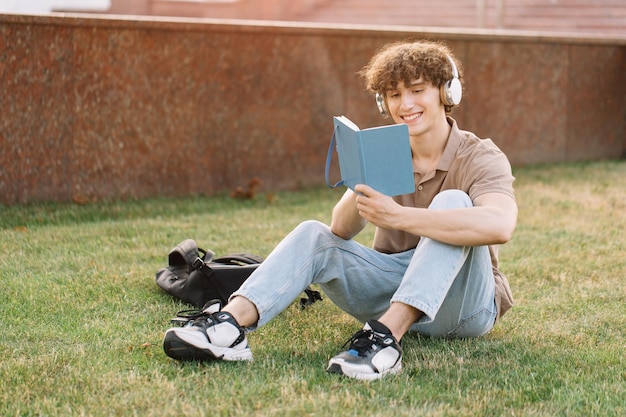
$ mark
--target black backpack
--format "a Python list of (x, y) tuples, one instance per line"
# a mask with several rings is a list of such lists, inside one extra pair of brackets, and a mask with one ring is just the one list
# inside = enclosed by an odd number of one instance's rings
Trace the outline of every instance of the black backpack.
[[(187, 239), (176, 246), (168, 253), (168, 267), (159, 269), (156, 274), (156, 282), (158, 286), (171, 295), (201, 309), (210, 300), (220, 300), (225, 306), (230, 295), (238, 289), (252, 273), (265, 260), (261, 256), (243, 253), (232, 254), (216, 258), (214, 252), (200, 248), (193, 239)], [(303, 308), (318, 300), (322, 300), (320, 293), (309, 287), (305, 290), (306, 298), (300, 299), (300, 304)]]

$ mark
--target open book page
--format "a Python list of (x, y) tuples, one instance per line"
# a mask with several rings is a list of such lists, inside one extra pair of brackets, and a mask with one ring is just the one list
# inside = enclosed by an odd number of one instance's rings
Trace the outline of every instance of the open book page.
[(348, 127), (355, 131), (359, 131), (360, 129), (355, 123), (346, 117), (342, 115), (343, 116), (338, 116), (337, 119), (341, 121)]

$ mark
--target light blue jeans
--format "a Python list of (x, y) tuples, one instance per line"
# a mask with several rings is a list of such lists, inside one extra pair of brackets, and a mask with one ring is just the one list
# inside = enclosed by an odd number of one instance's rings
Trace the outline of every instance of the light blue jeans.
[[(437, 337), (477, 337), (485, 334), (493, 327), (497, 312), (494, 298), (495, 286), (488, 246), (463, 247), (446, 244), (423, 237), (416, 248), (396, 254), (384, 254), (351, 240), (345, 240), (334, 235), (328, 226), (318, 221), (304, 221), (280, 242), (267, 258), (233, 296), (243, 296), (255, 304), (259, 314), (259, 320), (255, 328), (265, 324), (285, 309), (311, 284), (318, 284), (330, 300), (346, 312), (362, 322), (380, 317), (389, 307), (391, 302), (402, 302), (425, 313), (410, 329), (425, 335)], [(439, 210), (473, 206), (469, 196), (459, 190), (448, 190), (436, 195), (428, 209)]]

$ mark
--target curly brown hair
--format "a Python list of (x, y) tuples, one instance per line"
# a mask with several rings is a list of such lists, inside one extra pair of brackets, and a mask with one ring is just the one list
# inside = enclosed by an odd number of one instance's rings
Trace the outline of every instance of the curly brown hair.
[[(395, 89), (400, 81), (407, 85), (421, 77), (440, 89), (447, 81), (453, 78), (453, 73), (448, 57), (454, 61), (457, 68), (459, 78), (462, 84), (462, 67), (448, 47), (441, 43), (421, 40), (413, 41), (408, 40), (392, 43), (385, 46), (375, 54), (359, 73), (365, 80), (365, 88), (372, 93), (379, 93), (385, 96), (385, 92), (391, 89)], [(453, 106), (446, 106), (446, 112), (450, 111)]]

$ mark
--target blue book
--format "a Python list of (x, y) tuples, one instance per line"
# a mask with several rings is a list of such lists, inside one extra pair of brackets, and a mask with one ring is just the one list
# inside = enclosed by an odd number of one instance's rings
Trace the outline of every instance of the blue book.
[(404, 124), (388, 125), (360, 130), (358, 126), (344, 116), (333, 117), (334, 127), (334, 132), (327, 162), (327, 183), (328, 181), (328, 165), (332, 150), (332, 141), (336, 141), (336, 145), (341, 175), (341, 181), (334, 186), (345, 185), (352, 189), (358, 184), (365, 184), (384, 194), (391, 196), (413, 193), (415, 189), (412, 161), (412, 155), (409, 139), (408, 127)]

